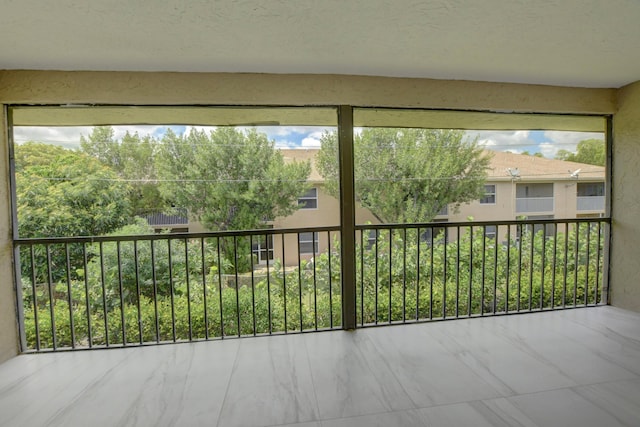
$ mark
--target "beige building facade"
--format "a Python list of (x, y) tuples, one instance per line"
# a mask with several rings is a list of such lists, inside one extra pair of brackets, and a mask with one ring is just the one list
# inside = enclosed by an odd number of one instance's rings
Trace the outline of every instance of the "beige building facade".
[[(562, 219), (603, 217), (605, 213), (605, 167), (505, 152), (485, 151), (491, 158), (485, 189), (487, 193), (484, 198), (455, 207), (451, 206), (434, 218), (434, 222), (505, 221), (520, 219)], [(312, 204), (304, 206), (305, 197), (299, 200), (300, 209), (290, 216), (277, 218), (270, 224), (275, 228), (283, 229), (340, 226), (339, 201), (325, 192), (322, 176), (317, 172), (314, 161), (318, 149), (283, 150), (283, 154), (288, 161), (309, 161), (313, 165), (310, 177)], [(277, 239), (269, 246), (274, 249), (275, 258), (284, 258), (287, 265), (297, 264), (297, 236), (285, 235), (283, 252), (282, 240)], [(316, 254), (325, 252), (329, 246), (329, 234), (320, 232), (317, 237), (305, 232), (303, 242), (315, 241)], [(379, 224), (382, 222), (370, 211), (356, 203), (356, 224)], [(313, 254), (309, 252), (310, 245), (301, 245), (303, 259), (311, 259)], [(497, 230), (488, 225), (487, 235), (494, 236)], [(498, 239), (506, 239), (506, 230), (499, 230)], [(448, 237), (455, 240), (455, 230), (451, 230)]]
[[(603, 217), (605, 213), (605, 167), (513, 153), (487, 150), (484, 154), (491, 157), (485, 188), (485, 197), (456, 207), (451, 204), (433, 219), (439, 223), (452, 222), (456, 223), (498, 221), (550, 219), (594, 218)], [(289, 216), (279, 217), (266, 223), (269, 228), (294, 230), (340, 226), (340, 201), (326, 192), (323, 178), (317, 169), (315, 160), (319, 149), (281, 149), (285, 162), (310, 162), (311, 172), (308, 179), (309, 191), (297, 200), (298, 210)], [(288, 233), (262, 236), (253, 240), (253, 252), (259, 268), (266, 263), (278, 260), (287, 266), (297, 266), (300, 260), (310, 260), (333, 247), (335, 253), (340, 252), (335, 243), (339, 240), (339, 232), (335, 230), (317, 231), (293, 231)], [(165, 225), (155, 225), (157, 231), (168, 227), (174, 232), (204, 232), (208, 231), (199, 221), (188, 221), (186, 214), (182, 216), (166, 217)], [(382, 224), (381, 220), (369, 210), (356, 203), (356, 224)], [(499, 240), (505, 240), (507, 232), (505, 228), (499, 230), (494, 226), (487, 226), (486, 231), (487, 236), (493, 237), (497, 234)], [(449, 241), (457, 238), (456, 229), (450, 229), (448, 237)], [(517, 236), (515, 227), (512, 231), (512, 237)], [(356, 239), (360, 242), (360, 235), (358, 231)], [(168, 223), (177, 218), (174, 224)]]
[(597, 166), (506, 152), (490, 151), (492, 158), (485, 187), (486, 193), (485, 198), (460, 206), (459, 212), (452, 212), (448, 217), (450, 221), (459, 222), (472, 218), (477, 221), (512, 220), (525, 217), (531, 219), (543, 216), (560, 219), (603, 216), (605, 209), (605, 168)]

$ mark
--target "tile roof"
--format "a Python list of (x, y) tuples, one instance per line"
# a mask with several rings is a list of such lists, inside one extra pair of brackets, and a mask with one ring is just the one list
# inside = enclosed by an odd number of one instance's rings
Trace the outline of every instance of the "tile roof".
[[(492, 155), (491, 164), (488, 173), (488, 180), (511, 180), (509, 169), (519, 171), (519, 180), (526, 181), (572, 180), (577, 179), (571, 175), (579, 169), (578, 178), (583, 181), (595, 180), (602, 182), (605, 178), (605, 167), (578, 163), (499, 151), (485, 150), (485, 155)], [(316, 169), (314, 160), (318, 149), (282, 149), (281, 151), (286, 161), (312, 161), (312, 171), (309, 178), (310, 182), (322, 182), (323, 178)]]
[(605, 169), (604, 167), (533, 156), (506, 152), (485, 150), (485, 154), (492, 155), (490, 170), (488, 172), (489, 180), (512, 179), (508, 169), (514, 170), (518, 169), (520, 180), (534, 181), (543, 180), (567, 180), (576, 179), (570, 175), (579, 169), (578, 177), (581, 181), (590, 179), (599, 180), (604, 180), (605, 176)]

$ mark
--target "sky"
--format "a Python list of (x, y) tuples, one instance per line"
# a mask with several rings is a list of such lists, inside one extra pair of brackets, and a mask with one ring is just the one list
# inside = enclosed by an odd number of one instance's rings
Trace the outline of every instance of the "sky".
[[(592, 138), (604, 139), (604, 135), (600, 133), (553, 131), (541, 131), (520, 130), (516, 131), (467, 131), (467, 137), (472, 140), (477, 138), (478, 143), (492, 150), (519, 153), (526, 151), (531, 154), (540, 153), (548, 158), (553, 158), (560, 149), (574, 152), (579, 141)], [(78, 148), (81, 135), (88, 136), (91, 132), (92, 127), (35, 127), (15, 126), (14, 131), (14, 141), (19, 144), (29, 141), (39, 141), (72, 149)], [(299, 126), (258, 126), (256, 131), (266, 133), (269, 138), (275, 141), (276, 146), (280, 148), (319, 148), (322, 133), (334, 129), (329, 127)], [(200, 130), (211, 130), (216, 128), (210, 127), (138, 125), (113, 126), (116, 139), (121, 139), (127, 131), (131, 133), (137, 133), (141, 136), (148, 134), (160, 139), (169, 127), (176, 134), (188, 133), (193, 128)]]

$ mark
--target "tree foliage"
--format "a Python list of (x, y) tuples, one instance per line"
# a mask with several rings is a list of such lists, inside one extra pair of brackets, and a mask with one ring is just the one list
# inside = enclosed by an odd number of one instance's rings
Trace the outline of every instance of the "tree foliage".
[(606, 158), (606, 148), (604, 140), (594, 139), (588, 139), (579, 142), (577, 146), (577, 151), (574, 153), (563, 149), (559, 150), (555, 157), (556, 159), (561, 160), (594, 165), (601, 166), (605, 166)]
[(192, 130), (189, 134), (177, 135), (169, 129), (162, 139), (157, 164), (161, 184), (160, 189), (162, 195), (176, 206), (187, 208), (191, 219), (196, 219), (212, 230), (232, 230), (264, 228), (264, 220), (291, 214), (297, 208), (295, 200), (305, 192), (311, 164), (304, 162), (285, 163), (282, 155), (265, 135), (254, 130), (244, 131), (228, 127), (220, 127), (208, 134), (204, 131)]
[[(367, 128), (354, 136), (354, 158), (356, 197), (363, 206), (369, 209), (385, 223), (430, 222), (446, 205), (453, 205), (454, 209), (461, 204), (482, 197), (490, 158), (475, 142), (465, 140), (463, 130)], [(322, 147), (317, 156), (318, 169), (327, 182), (327, 188), (331, 195), (338, 196), (337, 136), (334, 132), (325, 134), (321, 137)]]
[(20, 237), (42, 237), (99, 235), (108, 233), (126, 224), (130, 217), (130, 208), (127, 196), (129, 190), (127, 184), (119, 181), (117, 174), (96, 160), (84, 154), (58, 147), (40, 143), (31, 142), (15, 146), (16, 158), (16, 176), (17, 210)]
[(99, 126), (93, 128), (91, 133), (87, 137), (81, 136), (80, 145), (81, 151), (95, 158), (118, 174), (121, 178), (129, 182), (129, 198), (133, 215), (141, 216), (164, 211), (166, 207), (164, 201), (161, 196), (156, 182), (157, 178), (155, 163), (158, 142), (149, 134), (141, 137), (136, 133), (132, 134), (127, 132), (120, 141), (116, 140), (113, 128), (109, 126)]

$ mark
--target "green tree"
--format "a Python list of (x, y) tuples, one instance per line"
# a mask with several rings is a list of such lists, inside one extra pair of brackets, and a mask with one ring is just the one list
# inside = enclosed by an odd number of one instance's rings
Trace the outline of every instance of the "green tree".
[(98, 159), (102, 163), (112, 169), (123, 179), (129, 181), (129, 199), (133, 216), (141, 216), (164, 211), (166, 204), (160, 194), (157, 184), (157, 176), (155, 164), (155, 159), (158, 149), (158, 141), (149, 135), (141, 137), (137, 133), (131, 134), (127, 132), (121, 141), (116, 140), (113, 128), (109, 126), (93, 127), (91, 134), (86, 137), (81, 136), (80, 146), (83, 152)]
[(540, 158), (544, 158), (544, 156), (542, 153), (538, 152), (533, 153), (533, 154), (526, 150), (521, 153), (522, 155), (526, 155)]
[(227, 126), (210, 132), (192, 130), (189, 134), (177, 135), (169, 129), (162, 140), (158, 163), (158, 170), (161, 181), (161, 194), (176, 206), (187, 208), (191, 219), (196, 219), (212, 230), (237, 230), (262, 228), (266, 219), (289, 215), (297, 209), (296, 199), (307, 190), (306, 180), (310, 173), (310, 164), (306, 162), (285, 163), (282, 155), (265, 135), (253, 130), (245, 132)]
[(16, 176), (17, 210), (20, 237), (43, 237), (101, 235), (108, 233), (126, 224), (130, 217), (127, 184), (120, 181), (115, 173), (96, 160), (84, 154), (58, 147), (40, 143), (30, 142), (15, 147), (16, 157)]
[[(126, 183), (121, 182), (115, 172), (85, 154), (41, 143), (31, 142), (15, 146), (17, 216), (18, 220), (18, 233), (21, 238), (86, 236), (107, 234), (127, 223), (131, 219), (128, 197), (129, 190)], [(67, 250), (71, 265), (83, 259), (83, 249), (79, 245), (49, 245), (48, 252), (40, 245), (33, 254), (23, 254), (21, 266), (23, 278), (35, 279), (37, 284), (49, 282), (49, 274), (53, 281), (76, 276), (76, 270), (67, 267)], [(36, 271), (31, 270), (32, 261)]]
[[(453, 205), (454, 209), (461, 204), (482, 197), (490, 158), (475, 142), (465, 140), (463, 131), (453, 130), (373, 128), (368, 128), (354, 136), (354, 158), (356, 195), (362, 205), (370, 210), (384, 222), (429, 222), (447, 205)], [(317, 156), (318, 169), (327, 182), (327, 188), (330, 194), (338, 196), (337, 136), (334, 132), (324, 134), (321, 139), (322, 147)]]
[[(308, 186), (306, 181), (310, 173), (310, 164), (306, 162), (285, 163), (282, 155), (268, 138), (255, 130), (241, 131), (227, 126), (210, 132), (192, 130), (189, 134), (177, 135), (169, 129), (162, 140), (157, 166), (161, 182), (160, 190), (163, 197), (175, 206), (188, 209), (190, 219), (199, 221), (211, 230), (242, 230), (263, 228), (265, 220), (289, 215), (297, 209), (296, 199), (305, 192)], [(221, 251), (227, 267), (224, 271), (248, 271), (251, 264), (251, 252), (245, 250), (248, 243), (243, 239), (237, 240), (230, 238), (221, 240)]]
[(555, 157), (556, 159), (561, 160), (595, 165), (604, 167), (606, 159), (606, 147), (603, 140), (595, 139), (588, 139), (579, 142), (575, 153), (562, 149), (558, 151)]

